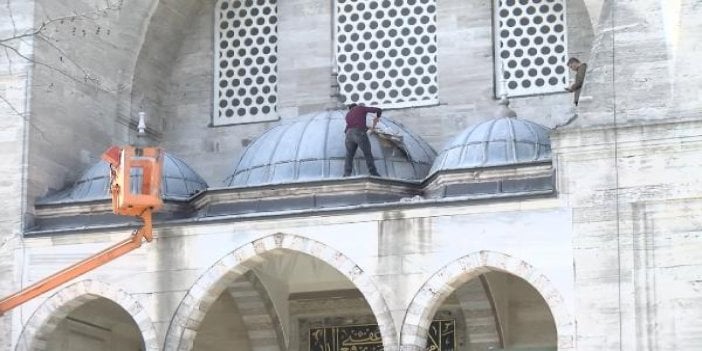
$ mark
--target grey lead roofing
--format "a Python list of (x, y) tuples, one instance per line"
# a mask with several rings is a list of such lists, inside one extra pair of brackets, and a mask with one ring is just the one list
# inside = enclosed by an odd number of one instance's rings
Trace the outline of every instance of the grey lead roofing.
[[(341, 178), (344, 170), (345, 148), (345, 111), (326, 111), (301, 116), (268, 130), (246, 148), (231, 174), (225, 180), (225, 186), (245, 186), (275, 184)], [(371, 147), (377, 169), (382, 177), (405, 180), (421, 180), (427, 175), (436, 155), (435, 151), (424, 141), (402, 125), (383, 115), (379, 124), (379, 128), (392, 131), (402, 136), (404, 148), (381, 140), (375, 135), (370, 136)], [(369, 174), (361, 150), (357, 150), (354, 160), (354, 174)]]
[(549, 129), (536, 123), (512, 117), (501, 117), (484, 122), (465, 130), (455, 137), (445, 146), (436, 159), (430, 173), (443, 170), (458, 169), (525, 163), (551, 159), (551, 149), (549, 133)]
[[(392, 132), (402, 137), (403, 143), (398, 145), (381, 140), (375, 135), (369, 136), (376, 166), (382, 177), (410, 181), (421, 181), (437, 171), (525, 163), (551, 159), (549, 129), (533, 122), (512, 117), (503, 117), (490, 120), (465, 130), (450, 141), (438, 156), (428, 144), (399, 123), (383, 115), (379, 127)], [(345, 111), (326, 111), (298, 117), (268, 130), (246, 148), (230, 176), (225, 179), (225, 186), (236, 187), (335, 179), (342, 178), (346, 148), (344, 143)], [(105, 161), (99, 161), (84, 172), (78, 180), (67, 188), (38, 199), (37, 204), (57, 204), (108, 199), (109, 167)], [(166, 200), (187, 200), (193, 195), (207, 189), (208, 185), (196, 172), (183, 161), (170, 154), (165, 153), (162, 183), (162, 193)], [(357, 150), (354, 160), (354, 174), (368, 174), (362, 152)]]
[[(77, 181), (67, 188), (46, 196), (38, 200), (36, 204), (54, 204), (74, 202), (102, 200), (109, 199), (109, 188), (110, 174), (108, 162), (100, 160), (84, 172)], [(165, 153), (161, 188), (164, 199), (171, 200), (187, 200), (193, 195), (206, 189), (208, 185), (194, 170), (183, 161), (169, 153)]]

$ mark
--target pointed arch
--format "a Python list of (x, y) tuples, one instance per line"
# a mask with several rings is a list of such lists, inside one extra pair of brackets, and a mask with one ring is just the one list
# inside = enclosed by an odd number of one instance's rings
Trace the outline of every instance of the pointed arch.
[(312, 256), (330, 265), (352, 282), (362, 294), (372, 310), (381, 331), (384, 347), (388, 350), (397, 349), (397, 335), (389, 309), (384, 298), (369, 274), (342, 253), (323, 243), (302, 236), (280, 233), (276, 233), (250, 242), (236, 249), (219, 260), (204, 272), (193, 285), (182, 300), (173, 317), (166, 336), (164, 350), (191, 350), (200, 324), (204, 318), (210, 306), (217, 298), (233, 281), (264, 260), (266, 256), (282, 250), (298, 252)]
[(427, 331), (434, 315), (443, 302), (460, 286), (483, 273), (494, 271), (508, 273), (518, 277), (529, 283), (544, 299), (554, 318), (557, 334), (557, 345), (559, 351), (571, 351), (575, 349), (575, 333), (574, 320), (569, 312), (561, 295), (548, 279), (527, 262), (513, 256), (493, 251), (481, 251), (466, 255), (444, 266), (430, 277), (414, 296), (405, 316), (401, 330), (400, 341), (401, 349), (407, 351), (415, 351), (424, 350), (427, 338)]
[(262, 283), (253, 271), (249, 271), (248, 273), (234, 281), (232, 286), (227, 289), (229, 294), (233, 300), (242, 316), (242, 321), (246, 329), (247, 334), (252, 351), (283, 351), (287, 349), (281, 323), (276, 312), (268, 293)]
[(15, 351), (26, 351), (45, 350), (48, 338), (62, 320), (78, 307), (90, 301), (102, 298), (109, 300), (120, 306), (133, 320), (140, 332), (146, 351), (155, 351), (159, 350), (155, 329), (150, 317), (143, 306), (133, 297), (124, 290), (114, 287), (107, 283), (101, 281), (89, 279), (74, 283), (58, 291), (41, 304), (33, 313), (23, 328), (16, 347)]

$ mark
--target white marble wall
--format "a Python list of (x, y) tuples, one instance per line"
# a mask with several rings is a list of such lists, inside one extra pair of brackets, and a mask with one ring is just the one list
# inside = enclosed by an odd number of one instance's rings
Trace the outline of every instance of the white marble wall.
[[(700, 302), (700, 209), (701, 93), (699, 1), (690, 0), (671, 1), (591, 0), (569, 2), (569, 52), (586, 57), (590, 66), (576, 122), (553, 135), (559, 199), (451, 208), (422, 209), (401, 213), (351, 215), (332, 218), (161, 228), (158, 242), (89, 275), (123, 289), (147, 307), (140, 320), (150, 320), (162, 344), (172, 314), (193, 282), (217, 259), (239, 245), (281, 230), (303, 235), (335, 248), (370, 273), (386, 300), (397, 334), (409, 303), (434, 271), (471, 251), (492, 250), (521, 258), (547, 277), (564, 299), (565, 309), (574, 315), (578, 326), (575, 346), (579, 350), (696, 350), (701, 347)], [(185, 158), (214, 185), (218, 185), (246, 143), (271, 125), (266, 123), (222, 128), (208, 128), (211, 105), (211, 1), (125, 1), (122, 10), (92, 19), (52, 23), (46, 34), (55, 41), (36, 43), (27, 37), (19, 51), (49, 65), (29, 65), (26, 60), (0, 53), (0, 93), (22, 114), (31, 111), (28, 119), (16, 118), (17, 112), (0, 102), (1, 181), (0, 238), (0, 280), (10, 282), (22, 275), (28, 283), (122, 238), (126, 233), (81, 234), (29, 239), (19, 247), (23, 203), (71, 181), (111, 143), (129, 140), (126, 125), (134, 111), (145, 110), (153, 115), (153, 131), (170, 151)], [(493, 106), (490, 83), (492, 55), (488, 1), (443, 1), (439, 3), (440, 106), (392, 113), (436, 147), (462, 129), (492, 116)], [(92, 2), (10, 1), (1, 10), (0, 39), (16, 30), (36, 28), (46, 17), (57, 18), (76, 9), (90, 12)], [(328, 98), (295, 90), (302, 85), (315, 92), (324, 90), (323, 67), (282, 66), (281, 95), (290, 117), (321, 106)], [(512, 103), (520, 115), (549, 126), (556, 125), (569, 106), (570, 96), (563, 95), (517, 99)], [(23, 325), (43, 299), (36, 299), (0, 322), (0, 350), (17, 341)], [(314, 27), (323, 32), (326, 7), (300, 0), (280, 5), (292, 13), (313, 8)], [(281, 28), (296, 28), (294, 19), (281, 14)], [(315, 69), (308, 80), (296, 82), (307, 69)], [(70, 78), (100, 77), (100, 84)], [(12, 283), (0, 285), (2, 295), (16, 286)], [(322, 42), (309, 53), (324, 54)], [(290, 55), (304, 55), (290, 46)]]
[(134, 68), (149, 18), (151, 3), (147, 1), (47, 1), (39, 0), (29, 2), (35, 4), (34, 23), (29, 25), (34, 30), (44, 28), (34, 39), (33, 67), (32, 72), (31, 117), (34, 127), (29, 130), (27, 162), (29, 166), (27, 183), (29, 207), (31, 213), (34, 199), (73, 182), (84, 169), (98, 161), (101, 153), (113, 144), (122, 144), (129, 141), (127, 126), (130, 122), (129, 95)]
[[(153, 243), (87, 275), (86, 279), (98, 279), (124, 291), (142, 303), (156, 331), (158, 341), (162, 343), (177, 307), (201, 295), (207, 301), (211, 288), (217, 298), (213, 268), (220, 266), (223, 258), (243, 245), (278, 232), (296, 235), (319, 243), (318, 249), (299, 241), (300, 249), (329, 263), (338, 262), (341, 273), (348, 270), (352, 281), (365, 295), (380, 324), (386, 321), (398, 336), (409, 305), (422, 285), (442, 267), (466, 255), (486, 251), (509, 255), (534, 267), (532, 274), (543, 274), (562, 297), (561, 308), (569, 312), (573, 300), (572, 271), (570, 245), (570, 214), (556, 208), (558, 201), (547, 199), (522, 201), (499, 204), (436, 209), (430, 208), (402, 211), (374, 212), (364, 214), (234, 223), (192, 225), (158, 229)], [(68, 262), (96, 251), (124, 233), (113, 232), (96, 242), (95, 234), (79, 234), (29, 240), (27, 251), (27, 283), (63, 266)], [(21, 309), (25, 324), (35, 309), (45, 301), (45, 296), (25, 304)], [(354, 278), (356, 269), (366, 273), (370, 281), (362, 277)], [(376, 314), (384, 309), (390, 312), (385, 320)], [(463, 272), (458, 269), (450, 279), (458, 279)], [(265, 257), (252, 252), (253, 262)], [(520, 267), (496, 267), (507, 271)], [(438, 309), (441, 303), (437, 300), (432, 308)], [(348, 259), (342, 262), (335, 252)], [(189, 288), (188, 297), (183, 300)]]
[[(34, 4), (32, 2), (11, 0), (3, 3), (0, 13), (0, 41), (2, 45), (0, 55), (0, 195), (2, 201), (0, 208), (0, 283), (0, 296), (10, 295), (17, 287), (18, 277), (15, 263), (19, 261), (15, 254), (15, 248), (21, 247), (25, 193), (24, 182), (27, 172), (25, 160), (27, 150), (26, 133), (35, 125), (29, 116), (31, 108), (28, 100), (32, 93), (31, 72), (31, 62), (22, 57), (33, 57), (33, 38), (29, 37), (23, 40), (12, 40), (33, 27)], [(16, 315), (6, 314), (0, 318), (0, 349), (9, 349), (11, 343), (12, 321)]]
[[(605, 128), (586, 131), (576, 129), (565, 131), (555, 139), (560, 177), (559, 187), (564, 204), (573, 208), (574, 251), (576, 275), (576, 313), (578, 321), (578, 347), (588, 350), (603, 347), (610, 349), (693, 350), (699, 348), (700, 340), (689, 330), (701, 327), (700, 314), (688, 309), (686, 313), (671, 312), (678, 308), (700, 302), (694, 297), (700, 272), (700, 260), (689, 256), (689, 252), (701, 250), (699, 216), (696, 210), (701, 204), (698, 198), (702, 189), (698, 184), (701, 124), (697, 122), (683, 123), (661, 123), (657, 125), (622, 127), (616, 130)], [(677, 306), (672, 309), (661, 306)]]
[[(213, 59), (212, 54), (213, 2), (197, 2), (197, 7), (188, 4), (190, 25), (182, 30), (182, 36), (176, 38), (174, 33), (168, 40), (178, 42), (179, 48), (170, 71), (169, 89), (162, 94), (159, 99), (164, 121), (163, 145), (171, 152), (184, 158), (213, 186), (219, 186), (233, 168), (245, 145), (274, 124), (269, 122), (209, 128), (212, 110)], [(437, 4), (438, 78), (440, 105), (432, 107), (396, 110), (386, 114), (408, 127), (426, 140), (438, 151), (454, 136), (464, 129), (493, 117), (497, 105), (494, 98), (493, 65), (492, 13), (490, 0), (439, 0)], [(279, 62), (279, 111), (283, 119), (321, 110), (334, 104), (330, 103), (331, 57), (331, 2), (326, 0), (295, 0), (278, 3), (279, 21)], [(520, 116), (551, 127), (563, 122), (570, 115), (572, 97), (566, 93), (512, 99), (512, 103)], [(592, 43), (592, 29), (583, 2), (568, 3), (568, 19), (569, 53), (587, 59)], [(134, 90), (162, 90), (155, 79), (140, 78), (148, 87), (135, 85)], [(157, 13), (152, 22), (172, 26), (175, 19)], [(163, 38), (147, 37), (147, 45), (162, 45)], [(151, 61), (142, 56), (137, 66), (149, 65)], [(211, 157), (200, 157), (204, 152)]]

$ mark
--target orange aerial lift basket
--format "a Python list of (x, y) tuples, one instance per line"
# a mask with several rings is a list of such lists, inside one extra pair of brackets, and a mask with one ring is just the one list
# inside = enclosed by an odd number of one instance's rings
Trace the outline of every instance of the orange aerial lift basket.
[(163, 151), (157, 147), (146, 147), (126, 146), (123, 148), (111, 147), (101, 157), (110, 164), (111, 178), (110, 190), (112, 201), (113, 212), (119, 215), (139, 217), (143, 222), (143, 226), (135, 231), (131, 237), (120, 242), (67, 268), (29, 286), (18, 292), (0, 300), (0, 315), (23, 303), (79, 276), (95, 269), (135, 249), (139, 248), (145, 239), (149, 243), (152, 239), (152, 212), (159, 210), (163, 205), (160, 192), (161, 176), (163, 165)]
[(163, 158), (161, 149), (156, 147), (143, 147), (127, 146), (121, 150), (115, 147), (110, 148), (103, 154), (102, 158), (109, 163), (112, 174), (112, 182), (111, 187), (113, 212), (120, 215), (141, 217), (144, 213), (159, 210), (163, 205), (160, 194), (160, 187)]

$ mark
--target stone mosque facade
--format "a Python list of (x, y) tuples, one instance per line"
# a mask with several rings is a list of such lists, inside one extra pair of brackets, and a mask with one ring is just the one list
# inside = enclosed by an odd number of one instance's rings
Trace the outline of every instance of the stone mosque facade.
[[(0, 6), (0, 265), (0, 297), (7, 296), (130, 235), (140, 222), (112, 214), (108, 195), (109, 167), (99, 156), (108, 146), (135, 143), (138, 112), (146, 112), (148, 141), (166, 149), (161, 188), (165, 207), (155, 215), (154, 242), (0, 315), (0, 350), (31, 350), (454, 351), (702, 350), (702, 105), (702, 3), (697, 0), (85, 0), (9, 0)], [(354, 175), (343, 178), (345, 105), (351, 103), (382, 107), (379, 129), (395, 140), (369, 135), (379, 177), (369, 177), (360, 150), (354, 158)], [(578, 106), (566, 90), (575, 75), (565, 64), (573, 56), (589, 65)]]

